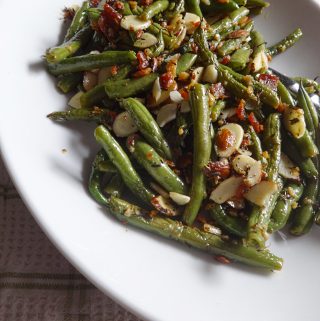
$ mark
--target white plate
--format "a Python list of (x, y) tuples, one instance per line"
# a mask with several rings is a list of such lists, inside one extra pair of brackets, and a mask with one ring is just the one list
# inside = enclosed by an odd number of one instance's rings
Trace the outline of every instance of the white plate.
[[(57, 93), (52, 80), (45, 72), (41, 63), (41, 56), (47, 47), (57, 43), (61, 25), (60, 10), (73, 1), (59, 0), (52, 1), (36, 0), (12, 2), (8, 0), (2, 0), (0, 4), (1, 56), (1, 107), (0, 127), (2, 152), (10, 172), (26, 203), (42, 227), (51, 239), (73, 264), (96, 285), (123, 305), (146, 319), (164, 321), (245, 321), (319, 320), (318, 303), (320, 283), (320, 259), (319, 250), (320, 234), (316, 227), (309, 236), (284, 241), (278, 237), (271, 241), (271, 250), (285, 258), (283, 271), (275, 273), (266, 273), (237, 264), (226, 266), (216, 263), (212, 257), (120, 224), (105, 214), (86, 192), (86, 184), (89, 166), (96, 148), (92, 136), (92, 127), (55, 125), (45, 117), (51, 111), (64, 108), (66, 100), (64, 96)], [(319, 27), (320, 7), (313, 1), (278, 0), (260, 17), (257, 24), (270, 43), (281, 38), (300, 25), (306, 36), (298, 45), (282, 56), (275, 59), (272, 66), (291, 75), (317, 76), (320, 71), (320, 44)]]

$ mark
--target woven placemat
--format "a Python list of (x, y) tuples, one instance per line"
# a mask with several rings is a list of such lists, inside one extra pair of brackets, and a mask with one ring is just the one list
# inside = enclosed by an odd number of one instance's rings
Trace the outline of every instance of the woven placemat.
[(102, 293), (80, 274), (57, 250), (42, 231), (26, 208), (12, 183), (0, 157), (0, 321), (141, 321)]

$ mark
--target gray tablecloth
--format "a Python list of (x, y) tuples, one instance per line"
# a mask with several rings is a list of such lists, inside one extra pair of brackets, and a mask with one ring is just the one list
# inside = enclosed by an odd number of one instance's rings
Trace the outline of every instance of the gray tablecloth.
[(26, 208), (13, 185), (0, 158), (0, 321), (140, 321), (134, 316), (125, 310), (98, 290), (77, 271), (57, 250), (43, 233)]

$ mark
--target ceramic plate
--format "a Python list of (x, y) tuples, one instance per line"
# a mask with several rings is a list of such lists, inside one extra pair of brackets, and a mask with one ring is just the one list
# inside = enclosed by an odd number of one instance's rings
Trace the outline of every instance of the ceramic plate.
[[(93, 127), (87, 126), (54, 124), (46, 118), (48, 112), (65, 108), (66, 98), (55, 90), (54, 83), (45, 71), (41, 62), (41, 56), (47, 47), (57, 43), (61, 29), (61, 9), (75, 0), (61, 0), (49, 1), (41, 0), (19, 1), (17, 5), (8, 0), (1, 0), (0, 5), (1, 55), (1, 87), (0, 128), (1, 148), (7, 166), (25, 202), (42, 228), (61, 251), (79, 270), (104, 292), (135, 313), (147, 320), (158, 321), (283, 321), (319, 320), (318, 308), (320, 279), (319, 231), (316, 227), (309, 236), (284, 240), (277, 236), (270, 241), (271, 250), (285, 259), (282, 272), (266, 273), (238, 264), (225, 266), (216, 262), (212, 257), (137, 230), (120, 224), (105, 213), (88, 195), (86, 186), (89, 166), (97, 149), (93, 137)], [(286, 35), (298, 26), (302, 27), (305, 35), (299, 44), (282, 56), (276, 58), (272, 64), (274, 68), (292, 75), (318, 76), (320, 72), (320, 43), (319, 28), (320, 6), (314, 1), (271, 0), (271, 5), (256, 22), (270, 44)]]

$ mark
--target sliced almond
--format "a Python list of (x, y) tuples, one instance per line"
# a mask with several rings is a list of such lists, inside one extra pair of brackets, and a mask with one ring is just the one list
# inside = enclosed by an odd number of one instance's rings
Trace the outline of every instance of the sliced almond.
[(245, 184), (248, 186), (253, 186), (259, 183), (260, 183), (262, 176), (262, 165), (260, 161), (256, 161), (249, 169), (245, 180)]
[(181, 104), (181, 105), (180, 109), (181, 113), (187, 113), (191, 111), (191, 110), (189, 102), (184, 100)]
[(98, 84), (100, 84), (106, 81), (106, 79), (110, 78), (112, 75), (112, 67), (111, 66), (107, 67), (101, 68), (98, 74)]
[(281, 156), (279, 166), (279, 174), (285, 178), (290, 179), (296, 180), (300, 180), (300, 169), (292, 162), (288, 156), (283, 153), (281, 153)]
[(84, 72), (83, 81), (83, 86), (86, 92), (90, 90), (96, 86), (98, 82), (98, 78), (96, 74), (90, 71), (86, 71)]
[(175, 90), (173, 91), (171, 91), (169, 95), (170, 95), (170, 97), (171, 101), (175, 103), (179, 103), (183, 102), (183, 98), (180, 93), (179, 91)]
[(169, 192), (169, 195), (172, 200), (177, 204), (182, 206), (185, 205), (190, 202), (190, 198), (189, 196), (174, 192)]
[(200, 81), (204, 71), (204, 67), (199, 67), (195, 69), (194, 69), (191, 74), (191, 84), (194, 84), (199, 82)]
[(161, 128), (162, 127), (163, 127), (168, 123), (176, 118), (177, 109), (177, 105), (176, 103), (172, 103), (170, 104), (164, 105), (159, 111), (157, 115), (157, 122)]
[(251, 157), (250, 156), (242, 155), (237, 155), (232, 161), (232, 165), (235, 171), (240, 174), (242, 175), (246, 175), (248, 171), (257, 161)]
[(134, 45), (135, 47), (145, 49), (143, 48), (148, 48), (154, 45), (158, 42), (158, 40), (153, 34), (145, 32), (146, 33), (143, 33), (141, 37), (134, 42)]
[(146, 20), (146, 21), (139, 18), (138, 16), (134, 15), (127, 15), (122, 18), (120, 24), (123, 29), (130, 31), (135, 31), (147, 29), (151, 24), (151, 20)]
[(217, 83), (218, 79), (218, 72), (215, 66), (213, 64), (208, 66), (207, 66), (204, 71), (202, 77), (202, 81), (210, 83)]
[(186, 26), (186, 30), (188, 34), (193, 34), (197, 27), (199, 26), (200, 22), (200, 18), (198, 15), (188, 12), (187, 12), (184, 17), (185, 24)]
[(296, 138), (301, 138), (304, 134), (306, 129), (306, 125), (304, 115), (304, 111), (300, 108), (296, 108), (288, 106), (285, 110), (284, 113), (284, 124), (286, 129)]
[(154, 82), (152, 90), (152, 95), (156, 102), (160, 99), (162, 90), (161, 91), (160, 80), (158, 76)]
[(242, 177), (231, 176), (218, 185), (212, 192), (210, 196), (210, 199), (219, 204), (221, 204), (227, 201), (235, 196), (240, 186), (243, 181)]
[(270, 181), (261, 181), (260, 183), (252, 187), (248, 192), (244, 194), (244, 197), (251, 202), (257, 205), (262, 207), (266, 206), (271, 196), (277, 191), (278, 187), (279, 186), (275, 183)]
[(80, 107), (81, 109), (80, 97), (81, 97), (83, 93), (84, 92), (80, 91), (73, 96), (71, 98), (68, 103), (69, 106), (75, 108), (79, 109)]
[(127, 137), (132, 134), (138, 131), (138, 129), (129, 113), (126, 111), (119, 114), (118, 114), (113, 123), (113, 130), (114, 132), (117, 137)]
[(261, 71), (264, 71), (268, 69), (268, 58), (265, 52), (263, 51), (262, 51), (258, 54), (257, 54), (252, 62), (252, 68), (254, 73)]
[(235, 139), (234, 140), (231, 146), (230, 146), (224, 150), (217, 148), (217, 153), (219, 157), (228, 157), (238, 150), (242, 142), (244, 134), (243, 128), (239, 125), (235, 123), (229, 123), (225, 125), (221, 127), (220, 127), (219, 131), (225, 129), (226, 129), (231, 132)]
[(185, 25), (183, 24), (182, 23), (178, 32), (177, 31), (178, 36), (176, 38), (174, 46), (175, 49), (179, 48), (179, 47), (185, 38), (186, 37), (187, 29)]

